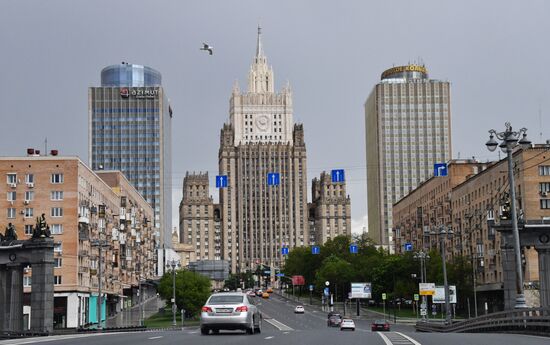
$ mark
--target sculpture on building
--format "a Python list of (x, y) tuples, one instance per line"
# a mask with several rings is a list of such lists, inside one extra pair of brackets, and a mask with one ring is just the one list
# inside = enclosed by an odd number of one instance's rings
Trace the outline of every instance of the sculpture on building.
[(17, 234), (15, 228), (15, 226), (11, 223), (9, 223), (5, 230), (5, 234), (3, 237), (0, 233), (0, 241), (10, 241), (17, 240)]
[(37, 238), (46, 238), (51, 237), (51, 233), (49, 227), (46, 222), (44, 213), (39, 217), (37, 217), (36, 224), (33, 230), (33, 233), (32, 238), (36, 239)]

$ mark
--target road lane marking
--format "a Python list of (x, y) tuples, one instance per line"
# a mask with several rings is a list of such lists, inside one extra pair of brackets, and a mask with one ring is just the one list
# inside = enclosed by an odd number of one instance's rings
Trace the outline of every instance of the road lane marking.
[(273, 336), (270, 336), (263, 338), (266, 339), (266, 340), (274, 338)]
[(162, 336), (157, 336), (148, 338), (150, 340), (159, 339), (164, 337)]
[(421, 345), (421, 344), (412, 338), (400, 332), (394, 332), (404, 337), (414, 344), (415, 345)]
[(381, 332), (377, 332), (378, 334), (382, 339), (385, 343), (387, 345), (393, 345), (391, 341), (382, 333)]
[(274, 319), (263, 319), (281, 331), (293, 331), (294, 329)]

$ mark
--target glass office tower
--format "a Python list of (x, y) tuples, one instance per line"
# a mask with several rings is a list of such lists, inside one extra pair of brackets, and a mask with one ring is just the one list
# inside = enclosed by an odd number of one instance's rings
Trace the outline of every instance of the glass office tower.
[(88, 96), (89, 108), (89, 150), (90, 164), (93, 170), (120, 170), (153, 208), (155, 214), (154, 225), (157, 230), (157, 244), (161, 247), (171, 248), (171, 125), (172, 111), (161, 83), (161, 74), (150, 67), (124, 63), (118, 65), (108, 66), (101, 71), (101, 87), (90, 87)]

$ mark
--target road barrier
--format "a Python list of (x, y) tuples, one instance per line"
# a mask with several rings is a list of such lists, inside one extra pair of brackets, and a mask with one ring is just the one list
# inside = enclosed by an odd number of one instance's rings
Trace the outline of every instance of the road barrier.
[(415, 327), (418, 332), (463, 332), (482, 333), (500, 332), (550, 336), (550, 308), (529, 308), (527, 309), (518, 309), (488, 314), (475, 318), (468, 319), (463, 321), (456, 321), (452, 324), (425, 322), (417, 322)]

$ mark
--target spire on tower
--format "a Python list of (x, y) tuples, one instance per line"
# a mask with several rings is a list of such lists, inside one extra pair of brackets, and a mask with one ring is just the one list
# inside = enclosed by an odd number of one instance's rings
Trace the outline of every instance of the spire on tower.
[(258, 25), (257, 46), (256, 58), (257, 57), (259, 57), (263, 55), (262, 45), (261, 42), (261, 27), (262, 26)]

